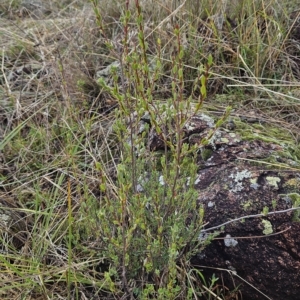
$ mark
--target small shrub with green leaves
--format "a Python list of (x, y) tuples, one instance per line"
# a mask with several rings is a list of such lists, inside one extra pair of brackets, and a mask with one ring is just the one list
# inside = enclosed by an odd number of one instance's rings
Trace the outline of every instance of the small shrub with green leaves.
[[(172, 98), (157, 101), (153, 96), (158, 79), (161, 75), (162, 69), (159, 41), (153, 69), (149, 69), (148, 47), (144, 34), (143, 18), (139, 1), (135, 1), (136, 5), (136, 23), (138, 34), (138, 40), (133, 49), (128, 46), (128, 28), (132, 17), (128, 6), (123, 16), (124, 36), (118, 70), (112, 69), (114, 84), (110, 86), (100, 79), (99, 84), (117, 100), (119, 105), (116, 115), (114, 130), (120, 145), (118, 164), (113, 197), (111, 193), (107, 193), (106, 186), (102, 184), (102, 191), (105, 195), (101, 202), (98, 214), (102, 247), (110, 266), (105, 275), (110, 283), (109, 287), (111, 294), (117, 290), (124, 292), (129, 296), (147, 299), (154, 297), (158, 299), (189, 299), (197, 289), (189, 282), (189, 259), (199, 247), (198, 237), (202, 226), (203, 209), (196, 206), (198, 193), (193, 186), (197, 175), (196, 155), (199, 145), (191, 146), (184, 142), (184, 127), (189, 118), (200, 109), (206, 96), (206, 86), (209, 75), (208, 71), (212, 62), (210, 57), (198, 78), (200, 82), (199, 102), (192, 113), (191, 108), (192, 97), (186, 97), (184, 93), (184, 68), (183, 63), (184, 51), (181, 41), (180, 28), (175, 26), (174, 33), (177, 43), (175, 52), (172, 58)], [(163, 141), (164, 147), (161, 151), (151, 151), (147, 143), (150, 126)], [(146, 113), (151, 121), (141, 130), (141, 120)], [(100, 15), (95, 6), (96, 15)]]

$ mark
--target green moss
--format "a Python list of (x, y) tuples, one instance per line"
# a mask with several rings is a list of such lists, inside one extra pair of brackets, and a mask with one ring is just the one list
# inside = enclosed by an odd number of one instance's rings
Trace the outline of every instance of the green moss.
[(245, 122), (243, 122), (237, 119), (235, 123), (237, 127), (237, 130), (243, 140), (249, 141), (256, 140), (260, 140), (265, 142), (278, 144), (281, 145), (294, 145), (294, 140), (292, 135), (288, 134), (286, 130), (279, 128), (274, 125), (270, 125), (266, 124), (263, 125), (259, 123), (250, 124)]
[(295, 222), (300, 222), (300, 194), (296, 193), (291, 193), (287, 195), (292, 202), (294, 208), (295, 207), (299, 207), (299, 210), (294, 211), (293, 218), (292, 220)]
[(295, 140), (293, 136), (283, 128), (277, 126), (273, 124), (269, 125), (269, 124), (252, 123), (242, 122), (239, 118), (235, 118), (234, 121), (236, 125), (236, 131), (240, 136), (243, 141), (248, 141), (259, 140), (264, 142), (278, 145), (277, 149), (270, 146), (270, 154), (266, 157), (259, 161), (253, 162), (253, 165), (260, 164), (260, 161), (263, 161), (265, 166), (270, 169), (284, 167), (296, 167), (300, 166), (300, 148), (295, 144)]
[(211, 149), (203, 148), (201, 151), (201, 156), (204, 161), (208, 160), (211, 156), (213, 151)]
[(249, 201), (242, 202), (241, 205), (243, 207), (244, 211), (246, 211), (253, 205), (253, 201), (251, 200), (247, 200)]

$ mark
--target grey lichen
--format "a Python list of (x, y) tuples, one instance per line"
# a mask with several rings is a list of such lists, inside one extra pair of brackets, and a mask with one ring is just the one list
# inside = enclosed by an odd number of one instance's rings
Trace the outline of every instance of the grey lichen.
[(238, 242), (238, 241), (230, 237), (232, 236), (229, 234), (228, 233), (224, 239), (224, 243), (226, 247), (233, 247), (237, 246)]
[(256, 176), (255, 178), (251, 178), (250, 181), (250, 187), (256, 190), (258, 189), (260, 185), (257, 183), (258, 178)]
[(205, 114), (200, 114), (199, 117), (201, 119), (207, 123), (208, 127), (212, 128), (213, 126), (214, 128), (214, 122), (213, 118), (212, 118), (209, 116)]
[(11, 216), (4, 213), (3, 214), (1, 210), (0, 212), (0, 223), (1, 227), (7, 228), (10, 220), (11, 220)]
[(233, 178), (234, 182), (234, 183), (231, 190), (236, 193), (243, 190), (243, 186), (242, 181), (247, 178), (251, 178), (251, 172), (248, 170), (246, 169), (240, 172), (237, 172), (236, 175), (232, 174), (228, 177)]
[(193, 117), (193, 119), (188, 121), (185, 125), (185, 129), (189, 132), (191, 132), (195, 130), (197, 126), (197, 120), (200, 121), (198, 120), (204, 121), (207, 125), (208, 128), (213, 128), (215, 124), (214, 123), (214, 119), (209, 116), (205, 114), (197, 114), (197, 115)]

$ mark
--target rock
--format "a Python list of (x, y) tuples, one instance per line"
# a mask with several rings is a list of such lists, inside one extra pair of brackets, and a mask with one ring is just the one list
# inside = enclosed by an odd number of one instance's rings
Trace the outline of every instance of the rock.
[(17, 207), (14, 199), (6, 196), (6, 199), (1, 197), (0, 200), (0, 236), (1, 240), (0, 245), (0, 253), (9, 253), (13, 248), (20, 249), (25, 243), (27, 239), (28, 233), (28, 229), (30, 221), (30, 217), (23, 212), (21, 208)]
[[(205, 209), (204, 220), (205, 227), (198, 238), (204, 243), (197, 255), (191, 259), (191, 264), (200, 269), (207, 279), (214, 274), (220, 279), (218, 283), (225, 285), (228, 290), (233, 290), (238, 286), (238, 291), (233, 299), (237, 299), (242, 293), (242, 299), (267, 299), (278, 300), (285, 299), (294, 300), (299, 299), (300, 289), (300, 239), (299, 235), (300, 225), (300, 210), (289, 210), (296, 207), (300, 206), (300, 193), (299, 156), (299, 152), (287, 134), (264, 122), (249, 122), (240, 118), (232, 119), (216, 130), (214, 119), (204, 114), (191, 116), (184, 126), (184, 142), (199, 146), (197, 163), (199, 167), (198, 175), (195, 186), (199, 193), (197, 204)], [(164, 149), (166, 145), (163, 137), (157, 133), (149, 120), (145, 118), (150, 128), (148, 139), (148, 146), (153, 151)], [(211, 232), (214, 236), (213, 241), (207, 246)], [(203, 147), (203, 141), (211, 135), (207, 145)], [(213, 228), (227, 222), (225, 226)], [(274, 212), (288, 210), (282, 213)], [(235, 126), (228, 126), (229, 122)]]
[[(201, 269), (208, 279), (214, 273), (225, 286), (231, 290), (238, 287), (242, 294), (244, 299), (267, 299), (278, 300), (285, 299), (294, 300), (299, 299), (300, 289), (300, 239), (299, 234), (300, 226), (299, 217), (300, 211), (291, 211), (283, 213), (243, 219), (238, 221), (229, 223), (220, 229), (204, 231), (211, 228), (240, 217), (289, 209), (300, 205), (300, 174), (288, 168), (278, 168), (282, 161), (282, 154), (285, 149), (285, 144), (265, 142), (258, 139), (251, 141), (244, 140), (236, 133), (222, 129), (217, 131), (209, 146), (204, 147), (199, 155), (198, 162), (200, 168), (196, 182), (196, 187), (199, 191), (198, 204), (205, 209), (204, 223), (208, 223), (199, 239), (204, 240), (213, 232), (218, 235), (210, 244), (202, 249), (191, 261), (194, 266)], [(277, 160), (272, 167), (267, 161)], [(209, 149), (208, 157), (202, 154)], [(293, 162), (299, 167), (298, 163)]]

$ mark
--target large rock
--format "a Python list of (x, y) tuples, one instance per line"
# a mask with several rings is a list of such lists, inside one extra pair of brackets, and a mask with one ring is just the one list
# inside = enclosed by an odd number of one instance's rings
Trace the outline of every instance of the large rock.
[[(224, 128), (217, 131), (212, 143), (201, 151), (198, 162), (200, 168), (196, 186), (199, 191), (198, 204), (204, 206), (206, 227), (200, 236), (201, 240), (205, 241), (211, 233), (219, 232), (214, 240), (200, 251), (192, 260), (192, 264), (202, 270), (207, 277), (215, 274), (225, 286), (231, 290), (238, 286), (244, 299), (265, 299), (280, 300), (284, 299), (293, 300), (299, 299), (300, 291), (300, 233), (299, 210), (267, 215), (267, 212), (274, 212), (289, 209), (300, 205), (300, 184), (299, 165), (297, 161), (297, 148), (293, 149), (289, 141), (275, 136), (269, 138), (262, 132), (264, 128), (268, 131), (267, 125), (258, 124), (252, 131), (257, 136), (250, 139), (240, 137), (239, 132), (246, 132), (245, 128), (252, 126), (243, 122), (238, 122), (237, 130), (231, 131)], [(235, 221), (214, 230), (210, 229), (226, 222), (245, 216), (260, 214), (264, 212), (264, 216), (246, 218)], [(193, 134), (193, 142), (197, 142), (197, 135)]]
[[(203, 274), (208, 278), (214, 274), (220, 279), (217, 284), (224, 285), (223, 290), (233, 291), (238, 286), (238, 291), (233, 294), (233, 299), (251, 299), (294, 300), (299, 299), (300, 291), (300, 210), (290, 210), (300, 205), (300, 168), (299, 161), (300, 151), (286, 132), (256, 117), (238, 117), (228, 122), (222, 128), (216, 129), (213, 119), (203, 113), (192, 117), (185, 125), (185, 142), (199, 145), (198, 167), (199, 165), (198, 177), (195, 183), (199, 192), (198, 205), (203, 207), (205, 211), (204, 223), (208, 223), (198, 238), (203, 242), (203, 246), (191, 261), (194, 266), (202, 270)], [(153, 151), (163, 149), (165, 145), (163, 138), (151, 128), (149, 138), (149, 146)], [(209, 145), (201, 146), (203, 139), (213, 132)], [(213, 236), (212, 242), (207, 246)]]

